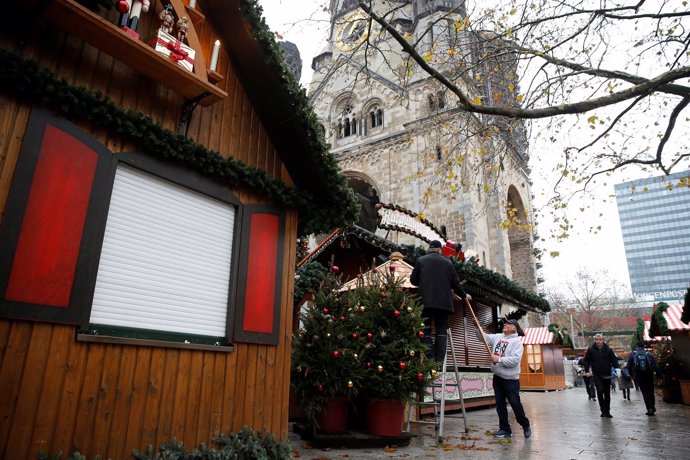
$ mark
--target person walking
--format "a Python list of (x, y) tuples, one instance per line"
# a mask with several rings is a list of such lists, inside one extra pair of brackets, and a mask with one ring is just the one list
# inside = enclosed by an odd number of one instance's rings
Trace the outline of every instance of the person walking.
[(593, 380), (591, 373), (585, 372), (584, 369), (584, 357), (586, 357), (588, 350), (585, 350), (584, 356), (580, 359), (579, 364), (582, 369), (582, 374), (588, 396), (588, 400), (596, 401), (596, 392)]
[(620, 371), (619, 387), (623, 395), (623, 399), (630, 401), (630, 391), (634, 386), (632, 376), (630, 372), (630, 368), (628, 366), (627, 361), (624, 361)]
[(639, 383), (647, 411), (646, 416), (654, 416), (656, 411), (655, 405), (654, 386), (654, 373), (658, 370), (656, 361), (653, 355), (644, 349), (644, 342), (637, 342), (637, 348), (632, 352), (628, 358), (627, 365), (628, 369), (632, 372), (632, 377)]
[(586, 373), (592, 372), (593, 379), (596, 390), (602, 417), (608, 418), (612, 418), (610, 411), (610, 397), (612, 373), (612, 369), (619, 368), (618, 360), (613, 350), (604, 343), (604, 339), (602, 334), (596, 334), (594, 337), (595, 342), (588, 350), (583, 361), (584, 368)]
[(521, 329), (517, 320), (510, 319), (504, 323), (502, 334), (486, 334), (480, 329), (476, 330), (479, 338), (483, 336), (492, 351), (491, 358), (492, 362), (491, 369), (494, 374), (493, 379), (493, 386), (496, 402), (496, 409), (499, 419), (499, 430), (495, 433), (494, 438), (499, 439), (512, 437), (512, 432), (509, 421), (506, 400), (510, 405), (517, 421), (522, 427), (525, 438), (529, 438), (532, 434), (530, 420), (526, 417), (519, 393), (520, 387), (520, 365), (523, 353), (523, 346), (518, 333)]
[[(441, 254), (442, 242), (435, 240), (429, 244), (429, 253), (417, 259), (410, 277), (411, 284), (418, 287), (423, 306), (422, 316), (424, 320), (424, 339), (428, 344), (432, 345), (429, 357), (434, 359), (437, 363), (442, 364), (446, 355), (447, 344), (448, 317), (454, 310), (452, 291), (468, 301), (473, 298), (464, 291), (452, 262)], [(434, 342), (431, 341), (431, 332), (432, 322), (435, 329)]]

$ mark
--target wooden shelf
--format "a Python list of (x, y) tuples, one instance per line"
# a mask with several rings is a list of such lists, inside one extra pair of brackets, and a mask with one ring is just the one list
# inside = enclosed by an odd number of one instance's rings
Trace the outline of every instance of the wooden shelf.
[(189, 16), (192, 23), (195, 27), (200, 27), (200, 26), (203, 22), (205, 18), (204, 14), (198, 10), (194, 8), (190, 8), (189, 5), (185, 5), (185, 8)]
[(141, 73), (170, 88), (187, 99), (201, 98), (200, 105), (210, 105), (226, 97), (227, 93), (195, 74), (184, 69), (143, 42), (135, 39), (121, 30), (115, 25), (102, 18), (73, 0), (53, 0), (45, 10), (45, 18), (58, 27), (74, 35)]

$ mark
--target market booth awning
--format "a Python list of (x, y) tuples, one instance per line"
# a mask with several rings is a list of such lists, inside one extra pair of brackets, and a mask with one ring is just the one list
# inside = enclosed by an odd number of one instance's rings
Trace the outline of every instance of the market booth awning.
[(521, 337), (521, 340), (524, 345), (530, 344), (531, 345), (552, 344), (553, 342), (554, 336), (553, 332), (549, 331), (547, 327), (537, 327), (533, 328), (524, 328), (525, 336)]

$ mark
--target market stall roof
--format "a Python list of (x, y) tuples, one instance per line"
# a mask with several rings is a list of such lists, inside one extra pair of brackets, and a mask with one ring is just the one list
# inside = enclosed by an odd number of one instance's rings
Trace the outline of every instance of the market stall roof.
[[(680, 320), (682, 313), (683, 306), (680, 304), (669, 305), (669, 307), (662, 313), (667, 324), (667, 328), (669, 332), (675, 332), (690, 331), (690, 325), (686, 325)], [(653, 319), (645, 322), (645, 328), (643, 336), (644, 340), (652, 342), (663, 340), (670, 340), (670, 337), (654, 336), (650, 336), (650, 329), (654, 328), (654, 330), (658, 331), (658, 326)]]
[(382, 281), (387, 274), (391, 271), (391, 267), (393, 267), (393, 273), (397, 280), (401, 280), (401, 287), (411, 289), (417, 287), (410, 283), (409, 279), (413, 269), (411, 265), (405, 262), (402, 254), (398, 252), (394, 252), (390, 256), (389, 260), (377, 266), (362, 276), (351, 280), (341, 286), (341, 291), (351, 290), (357, 287), (360, 283), (367, 286), (376, 280)]
[(547, 327), (535, 327), (531, 328), (524, 328), (525, 335), (520, 339), (524, 345), (533, 345), (552, 344), (554, 339), (554, 332), (549, 331)]

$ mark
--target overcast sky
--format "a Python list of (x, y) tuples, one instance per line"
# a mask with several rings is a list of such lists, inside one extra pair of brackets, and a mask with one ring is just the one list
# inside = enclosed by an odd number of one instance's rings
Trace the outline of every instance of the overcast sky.
[[(593, 195), (588, 199), (581, 198), (569, 204), (572, 209), (586, 208), (584, 212), (577, 212), (572, 216), (575, 226), (569, 239), (564, 242), (547, 241), (539, 244), (548, 251), (542, 261), (544, 265), (543, 273), (547, 287), (557, 287), (567, 277), (572, 277), (579, 267), (586, 267), (593, 270), (607, 269), (612, 277), (619, 280), (629, 288), (629, 279), (613, 189), (615, 183), (644, 177), (648, 174), (635, 169), (600, 180), (593, 188)], [(261, 0), (267, 22), (270, 28), (284, 39), (295, 43), (299, 48), (303, 64), (301, 83), (306, 86), (311, 77), (311, 59), (323, 49), (328, 32), (328, 14), (318, 8), (325, 0)], [(544, 144), (532, 141), (530, 149), (533, 185), (532, 192), (537, 198), (535, 205), (539, 206), (542, 194), (547, 195), (553, 181), (544, 179), (553, 176), (550, 161), (560, 152), (549, 152)], [(547, 223), (543, 217), (537, 231), (543, 238), (548, 235)], [(558, 251), (560, 255), (554, 258), (547, 254), (551, 251)], [(590, 229), (602, 226), (598, 234), (594, 234)]]

